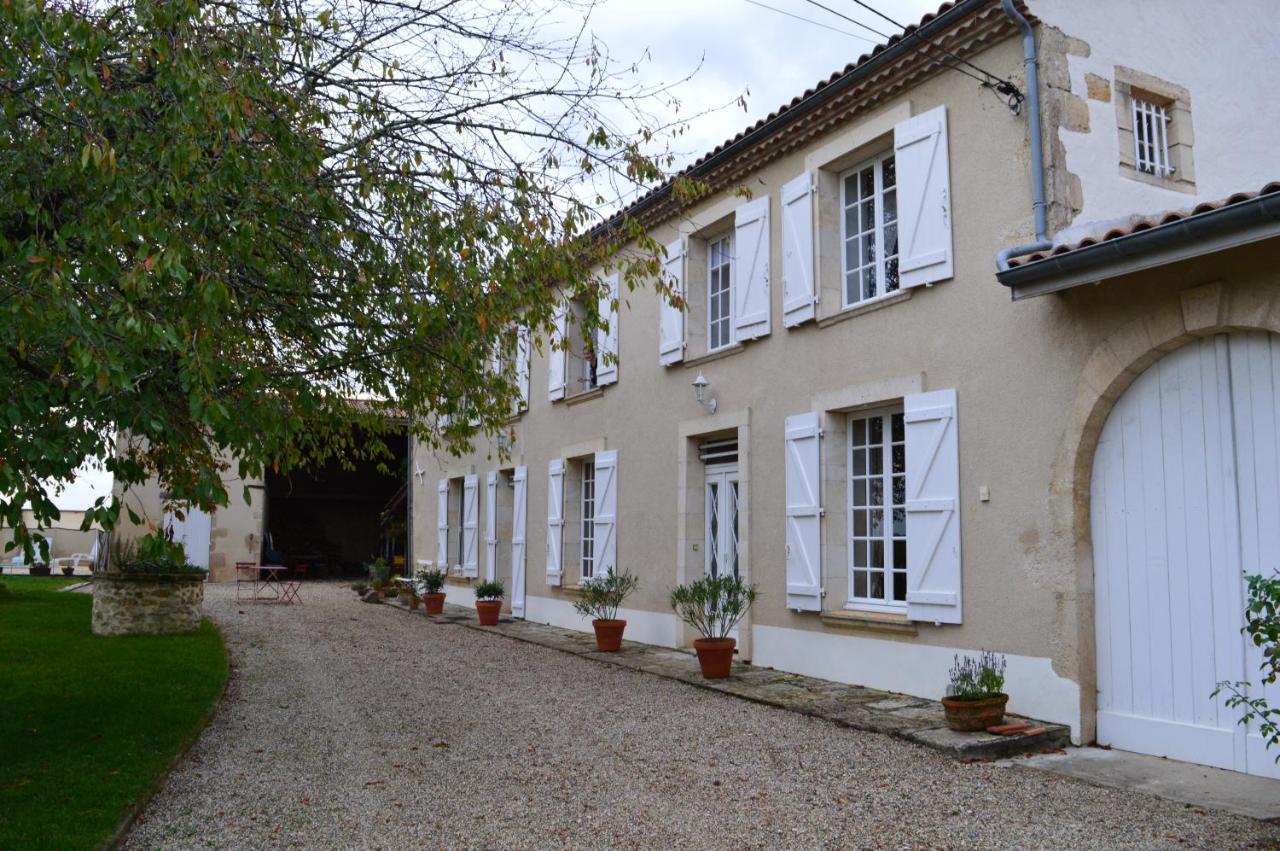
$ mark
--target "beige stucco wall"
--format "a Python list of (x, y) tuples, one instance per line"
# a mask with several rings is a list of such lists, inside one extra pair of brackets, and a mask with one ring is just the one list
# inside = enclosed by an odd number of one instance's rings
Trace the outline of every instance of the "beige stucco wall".
[[(681, 644), (692, 638), (670, 618), (666, 597), (672, 585), (701, 573), (702, 478), (693, 439), (737, 430), (742, 484), (742, 569), (763, 595), (741, 632), (743, 654), (774, 665), (933, 696), (940, 694), (951, 652), (984, 648), (1010, 654), (1011, 708), (1072, 724), (1079, 739), (1092, 737), (1094, 645), (1088, 499), (1092, 444), (1115, 397), (1151, 360), (1195, 335), (1231, 327), (1280, 327), (1270, 303), (1277, 257), (1252, 249), (1017, 304), (994, 278), (994, 254), (1031, 233), (1026, 121), (1012, 117), (1000, 101), (956, 75), (944, 75), (811, 143), (744, 180), (756, 197), (772, 196), (772, 333), (727, 356), (665, 368), (657, 363), (659, 303), (652, 293), (632, 293), (620, 313), (620, 381), (579, 402), (548, 402), (546, 357), (533, 357), (530, 409), (516, 424), (512, 463), (529, 466), (527, 590), (529, 617), (589, 629), (566, 608), (574, 592), (545, 582), (547, 462), (596, 447), (619, 450), (617, 563), (642, 579), (627, 614), (643, 637)], [(915, 635), (833, 626), (815, 614), (785, 609), (783, 421), (790, 414), (898, 401), (906, 393), (943, 388), (958, 390), (964, 609), (962, 625), (915, 624)], [(844, 163), (890, 145), (892, 123), (942, 103), (948, 105), (955, 277), (860, 315), (787, 329), (782, 326), (780, 185), (845, 153)], [(824, 443), (824, 609), (841, 610), (847, 585), (845, 489), (839, 419), (832, 415)], [(483, 472), (498, 466), (485, 447), (465, 459), (447, 459), (420, 452), (415, 460), (425, 473), (415, 481), (415, 557), (435, 559), (437, 478)], [(661, 244), (723, 220), (741, 200), (722, 193), (652, 233)], [(1011, 40), (980, 55), (976, 63), (1020, 81), (1021, 45)], [(720, 406), (714, 416), (698, 408), (689, 382), (701, 370)], [(691, 358), (700, 354), (699, 333), (689, 333)], [(1080, 191), (1068, 181), (1056, 181), (1060, 192)], [(706, 321), (696, 304), (690, 323)], [(566, 535), (566, 582), (572, 552)], [(818, 317), (834, 312), (829, 298)], [(498, 575), (510, 578), (505, 559)]]

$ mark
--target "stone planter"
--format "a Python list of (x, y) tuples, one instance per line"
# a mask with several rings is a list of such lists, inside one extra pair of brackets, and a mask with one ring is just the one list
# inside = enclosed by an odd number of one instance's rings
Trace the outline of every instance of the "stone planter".
[(109, 572), (95, 574), (93, 580), (92, 632), (99, 635), (142, 635), (189, 633), (198, 630), (201, 620), (205, 574), (126, 574)]

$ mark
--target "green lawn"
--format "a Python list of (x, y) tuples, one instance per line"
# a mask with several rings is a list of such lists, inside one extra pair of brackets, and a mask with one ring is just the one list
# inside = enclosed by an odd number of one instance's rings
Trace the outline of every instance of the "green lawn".
[(149, 790), (177, 752), (194, 737), (228, 676), (225, 649), (217, 630), (206, 620), (196, 635), (162, 637), (98, 637), (90, 634), (90, 596), (53, 590), (70, 582), (57, 579), (0, 576), (9, 593), (0, 595), (0, 849), (87, 849), (109, 839), (132, 802)]

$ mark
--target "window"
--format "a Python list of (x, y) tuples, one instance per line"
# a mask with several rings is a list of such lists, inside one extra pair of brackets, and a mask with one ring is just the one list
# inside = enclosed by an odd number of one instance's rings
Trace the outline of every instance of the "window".
[(708, 247), (708, 352), (723, 348), (733, 343), (732, 320), (732, 237), (727, 235), (711, 242)]
[(1161, 177), (1169, 177), (1173, 172), (1169, 155), (1168, 113), (1165, 106), (1135, 95), (1132, 99), (1132, 115), (1134, 132), (1135, 158), (1135, 166), (1139, 171)]
[(570, 302), (572, 317), (569, 331), (572, 361), (575, 368), (569, 375), (568, 395), (573, 395), (597, 388), (598, 359), (594, 343), (590, 335), (584, 333), (583, 325), (585, 321), (586, 309), (581, 299), (575, 299)]
[(456, 501), (457, 506), (456, 521), (457, 535), (456, 564), (460, 573), (467, 561), (466, 554), (465, 510), (465, 488), (463, 479), (455, 479), (456, 484), (451, 488), (457, 496)]
[(905, 433), (903, 413), (855, 414), (849, 420), (849, 486), (848, 495), (850, 608), (896, 611), (905, 607), (907, 582), (907, 551), (905, 497)]
[(895, 157), (890, 153), (842, 175), (841, 182), (842, 235), (844, 246), (844, 307), (896, 291), (899, 285), (897, 207)]
[(595, 537), (595, 468), (594, 461), (583, 461), (581, 468), (581, 552), (580, 559), (581, 579), (586, 580), (594, 576), (595, 555), (594, 551)]

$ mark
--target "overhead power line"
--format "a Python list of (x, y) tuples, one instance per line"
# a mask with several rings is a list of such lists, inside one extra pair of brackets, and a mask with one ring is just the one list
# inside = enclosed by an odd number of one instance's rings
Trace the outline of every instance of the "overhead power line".
[(875, 45), (876, 41), (865, 36), (842, 29), (763, 3), (758, 0), (743, 0), (747, 3), (824, 29), (864, 41)]

